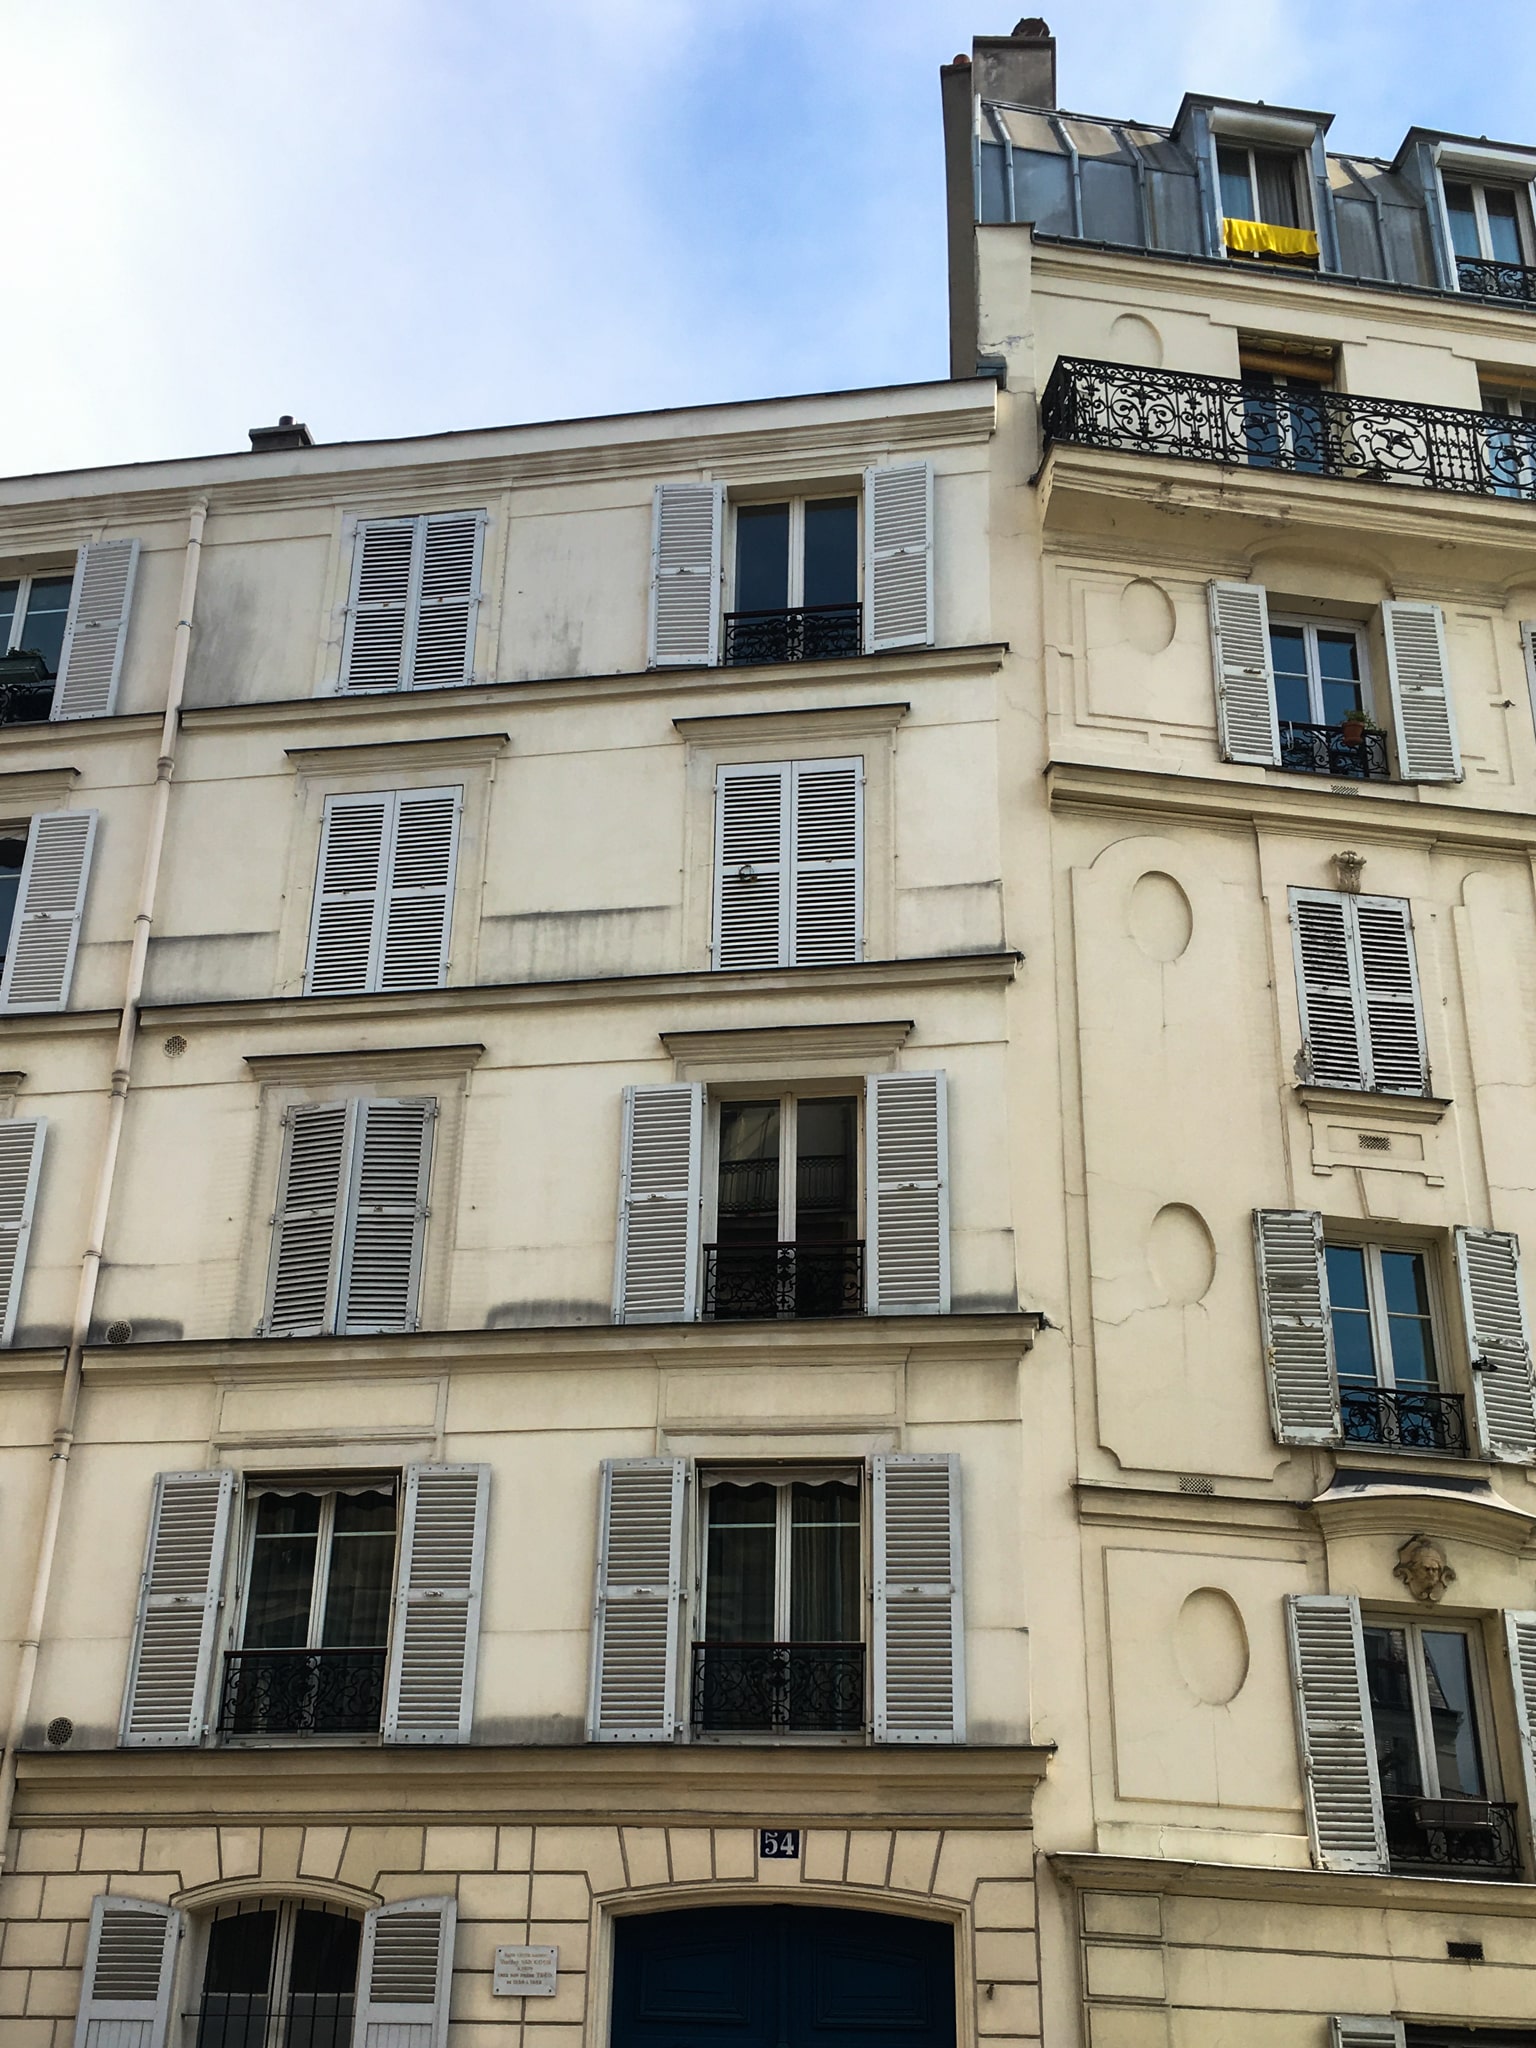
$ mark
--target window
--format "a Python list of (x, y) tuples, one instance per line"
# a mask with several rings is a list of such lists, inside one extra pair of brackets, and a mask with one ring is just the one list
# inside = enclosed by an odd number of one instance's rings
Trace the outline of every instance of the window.
[(1459, 290), (1483, 296), (1528, 299), (1536, 295), (1536, 278), (1531, 275), (1529, 230), (1521, 198), (1514, 188), (1443, 177), (1442, 182), (1447, 223)]
[(21, 875), (26, 860), (27, 832), (9, 829), (0, 836), (0, 967), (9, 955), (12, 933), (15, 922)]
[(1217, 160), (1223, 216), (1228, 220), (1255, 222), (1296, 229), (1304, 225), (1298, 191), (1297, 160), (1294, 154), (1235, 143), (1218, 144)]
[(1271, 617), (1269, 636), (1280, 744), (1280, 765), (1291, 772), (1318, 773), (1342, 779), (1384, 779), (1390, 774), (1386, 738), (1372, 717), (1363, 635), (1355, 628)]
[(240, 1736), (378, 1733), (380, 1725), (394, 1577), (397, 1521), (395, 1482), (386, 1479), (319, 1488), (255, 1486), (247, 1493), (247, 1550), (242, 1579), (244, 1596), (236, 1649), (226, 1658), (219, 1723), (222, 1734)]
[(719, 1319), (856, 1314), (863, 1308), (863, 1245), (860, 1237), (858, 1175), (859, 1101), (855, 1095), (786, 1095), (763, 1101), (723, 1101), (719, 1107), (714, 1242), (705, 1244), (704, 1315)]
[(1333, 385), (1333, 363), (1329, 356), (1243, 348), (1240, 352), (1244, 443), (1250, 465), (1306, 474), (1323, 474), (1328, 464), (1330, 419), (1326, 395)]
[(713, 965), (725, 969), (841, 964), (858, 960), (862, 953), (863, 759), (849, 759), (722, 766), (717, 773)]
[(347, 2048), (352, 2040), (361, 1922), (338, 1907), (291, 1899), (257, 1900), (219, 1906), (209, 1925), (197, 2017), (196, 2048)]
[(339, 687), (347, 692), (454, 686), (467, 682), (472, 674), (485, 516), (482, 512), (457, 512), (358, 522)]
[(1327, 1283), (1345, 1442), (1352, 1444), (1377, 1444), (1414, 1450), (1464, 1452), (1469, 1448), (1461, 1397), (1443, 1392), (1435, 1339), (1429, 1262), (1425, 1252), (1375, 1244), (1363, 1245), (1328, 1242), (1326, 1247)]
[(829, 1733), (858, 1731), (865, 1723), (861, 1509), (859, 1473), (812, 1470), (797, 1475), (728, 1474), (702, 1478), (704, 1627), (693, 1653), (693, 1726), (702, 1732)]
[(1482, 383), (1481, 398), (1483, 411), (1510, 425), (1490, 425), (1485, 429), (1484, 450), (1490, 486), (1496, 495), (1525, 499), (1536, 498), (1536, 388)]
[(726, 613), (726, 665), (802, 659), (836, 658), (860, 653), (862, 642), (859, 596), (859, 507), (857, 497), (843, 496), (736, 505), (731, 609)]
[(66, 574), (0, 580), (0, 653), (6, 658), (0, 665), (0, 724), (48, 720), (52, 711), (54, 687), (61, 661), (73, 576)]
[(442, 987), (447, 965), (462, 788), (333, 795), (326, 800), (304, 993), (323, 996)]
[(1291, 911), (1306, 1080), (1320, 1086), (1415, 1095), (1430, 1092), (1410, 908), (1402, 899), (1295, 889), (1291, 890)]
[(43, 812), (32, 818), (23, 841), (13, 827), (0, 838), (0, 930), (4, 965), (0, 977), (0, 1010), (13, 1013), (62, 1010), (67, 1003), (79, 940), (87, 884), (98, 819), (95, 810)]

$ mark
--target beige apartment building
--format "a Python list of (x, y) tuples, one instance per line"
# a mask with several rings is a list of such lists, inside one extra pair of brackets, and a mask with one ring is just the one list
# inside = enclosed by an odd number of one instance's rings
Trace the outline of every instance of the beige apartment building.
[(1333, 2048), (1532, 2048), (1536, 1987), (1536, 1418), (1518, 1246), (1536, 1239), (1536, 547), (1536, 152), (1414, 129), (1390, 163), (1328, 153), (1326, 115), (1189, 96), (1170, 129), (1059, 113), (1050, 32), (1029, 20), (944, 69), (953, 376), (944, 383), (329, 447), (286, 419), (238, 454), (0, 483), (0, 1112), (0, 1695), (7, 1718), (0, 2020), (4, 2048)]

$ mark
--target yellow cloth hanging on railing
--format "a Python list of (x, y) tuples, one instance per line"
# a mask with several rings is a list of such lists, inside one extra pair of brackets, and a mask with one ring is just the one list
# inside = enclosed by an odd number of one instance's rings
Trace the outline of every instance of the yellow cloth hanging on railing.
[(1319, 251), (1318, 237), (1314, 230), (1271, 225), (1266, 223), (1228, 218), (1224, 220), (1224, 238), (1227, 249), (1238, 253), (1317, 258)]

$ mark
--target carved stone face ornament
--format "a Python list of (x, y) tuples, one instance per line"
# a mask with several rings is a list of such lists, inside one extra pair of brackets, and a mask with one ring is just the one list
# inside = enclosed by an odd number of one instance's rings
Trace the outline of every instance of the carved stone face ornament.
[(1427, 1535), (1420, 1533), (1409, 1538), (1398, 1551), (1394, 1576), (1405, 1585), (1415, 1599), (1426, 1604), (1437, 1604), (1443, 1597), (1447, 1586), (1455, 1581), (1457, 1574), (1448, 1563), (1443, 1548)]

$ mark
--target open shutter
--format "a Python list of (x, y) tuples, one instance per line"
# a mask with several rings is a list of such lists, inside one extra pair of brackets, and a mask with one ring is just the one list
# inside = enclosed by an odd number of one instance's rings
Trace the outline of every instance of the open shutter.
[(280, 1177), (263, 1333), (269, 1335), (314, 1335), (327, 1329), (333, 1312), (352, 1123), (349, 1103), (299, 1104), (286, 1111), (284, 1155)]
[(438, 1109), (435, 1100), (368, 1099), (353, 1104), (355, 1131), (337, 1323), (340, 1334), (404, 1332), (416, 1329), (430, 1171), (432, 1131)]
[(53, 719), (106, 716), (114, 712), (140, 547), (137, 538), (87, 543), (79, 548), (51, 713)]
[(304, 993), (323, 995), (362, 993), (376, 985), (383, 867), (393, 819), (393, 797), (387, 793), (332, 796), (326, 800)]
[(232, 1471), (165, 1472), (156, 1477), (119, 1738), (123, 1746), (194, 1746), (201, 1740), (213, 1661), (234, 1481)]
[(626, 1087), (623, 1100), (623, 1140), (616, 1265), (615, 1320), (619, 1322), (667, 1322), (693, 1319), (697, 1313), (702, 1139), (704, 1091), (701, 1083)]
[(163, 2048), (168, 2036), (176, 1952), (183, 1925), (182, 1913), (165, 1905), (124, 1896), (101, 1894), (93, 1898), (73, 2048)]
[(1519, 1743), (1529, 1853), (1536, 1861), (1536, 1612), (1507, 1610), (1503, 1615)]
[(724, 484), (716, 482), (677, 482), (657, 485), (654, 495), (651, 592), (649, 612), (648, 661), (650, 668), (708, 666), (718, 660)]
[(1460, 780), (1462, 774), (1449, 681), (1443, 614), (1438, 604), (1387, 602), (1381, 607), (1399, 768), (1405, 780), (1448, 782)]
[(406, 1469), (402, 1540), (386, 1688), (383, 1738), (392, 1743), (460, 1743), (469, 1741), (473, 1711), (489, 1485), (489, 1467), (470, 1465), (413, 1465)]
[(6, 1120), (0, 1123), (0, 1345), (10, 1345), (14, 1332), (30, 1237), (46, 1129), (46, 1118)]
[(1352, 1595), (1290, 1595), (1286, 1601), (1288, 1638), (1306, 1803), (1314, 1862), (1320, 1869), (1385, 1873), (1388, 1859), (1370, 1705), (1367, 1691), (1359, 1603)]
[(1352, 925), (1344, 895), (1321, 891), (1293, 890), (1291, 896), (1293, 939), (1306, 1078), (1317, 1085), (1356, 1088), (1369, 1086), (1362, 999), (1351, 947)]
[(1520, 632), (1533, 718), (1536, 724), (1536, 621), (1527, 621), (1521, 623)]
[(458, 686), (471, 679), (479, 598), (484, 517), (479, 511), (430, 515), (421, 520), (419, 577), (407, 682), (413, 688)]
[(959, 1466), (956, 1457), (934, 1453), (876, 1456), (873, 1467), (873, 1655), (874, 1731), (877, 1742), (960, 1743), (966, 1739)]
[(8, 952), (0, 985), (0, 1011), (40, 1012), (62, 1009), (67, 1002), (76, 954), (98, 814), (93, 810), (39, 813), (31, 821)]
[(933, 474), (930, 462), (867, 468), (864, 478), (865, 575), (864, 590), (864, 640), (867, 653), (909, 646), (927, 646), (933, 643)]
[(589, 1741), (672, 1741), (677, 1730), (678, 1665), (681, 1641), (682, 1559), (686, 1461), (669, 1457), (605, 1460), (602, 1468), (588, 1727)]
[(416, 519), (409, 519), (359, 522), (356, 530), (352, 580), (340, 681), (342, 690), (392, 690), (402, 688), (416, 582)]
[(1536, 1393), (1533, 1389), (1531, 1350), (1520, 1275), (1518, 1239), (1512, 1233), (1457, 1227), (1454, 1237), (1480, 1445), (1488, 1457), (1506, 1462), (1536, 1463)]
[(795, 966), (856, 962), (862, 954), (862, 834), (863, 760), (855, 758), (792, 764), (791, 876), (789, 913), (790, 959)]
[(1332, 2015), (1329, 2021), (1329, 2048), (1404, 2048), (1405, 2034), (1403, 2023), (1388, 2016), (1364, 2015)]
[(351, 2048), (446, 2048), (456, 1919), (455, 1898), (445, 1896), (413, 1899), (371, 1909), (364, 1916), (358, 1971), (358, 1995)]
[(1253, 1213), (1261, 1319), (1271, 1410), (1277, 1441), (1306, 1444), (1337, 1444), (1342, 1432), (1321, 1218), (1315, 1212), (1261, 1210)]
[(1222, 759), (1255, 765), (1278, 766), (1280, 750), (1266, 590), (1256, 583), (1214, 580), (1208, 587), (1219, 741)]
[(717, 771), (714, 933), (714, 966), (718, 969), (747, 969), (785, 965), (790, 865), (785, 844), (792, 804), (789, 764), (724, 765)]
[(394, 800), (395, 820), (382, 925), (382, 951), (376, 986), (385, 992), (441, 987), (446, 975), (462, 789), (452, 788), (399, 793)]
[(866, 1081), (867, 1225), (867, 1303), (871, 1314), (948, 1313), (950, 1289), (949, 1211), (946, 1084), (943, 1072), (873, 1074)]
[(1368, 1086), (1379, 1091), (1418, 1094), (1427, 1092), (1428, 1072), (1410, 907), (1403, 899), (1361, 896), (1351, 899), (1357, 932), (1369, 1059)]

